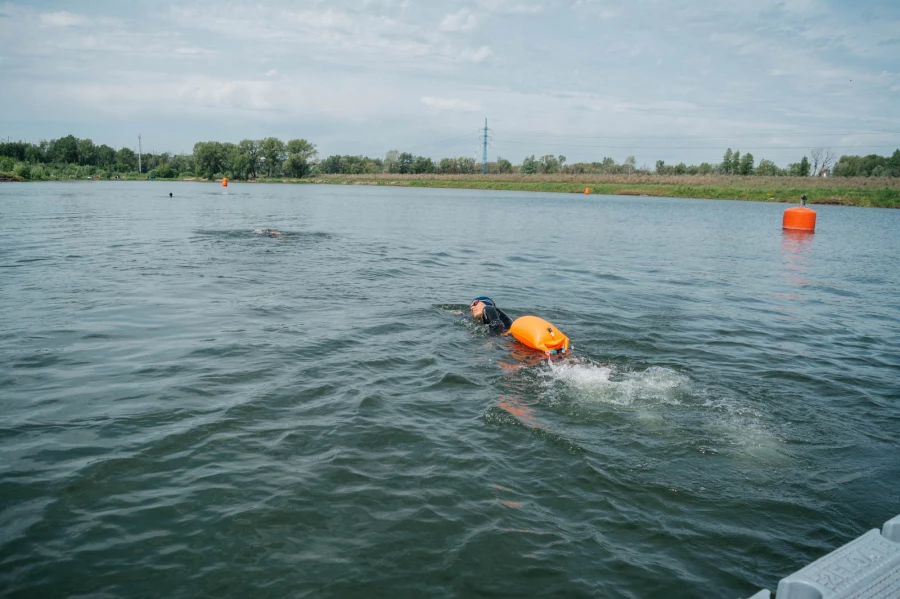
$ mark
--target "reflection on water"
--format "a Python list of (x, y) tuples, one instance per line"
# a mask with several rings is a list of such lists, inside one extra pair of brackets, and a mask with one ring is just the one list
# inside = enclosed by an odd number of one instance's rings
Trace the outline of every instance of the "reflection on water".
[(812, 231), (796, 230), (782, 229), (782, 252), (795, 254), (798, 253), (806, 253), (810, 251), (812, 242), (815, 238), (815, 233)]
[(808, 285), (807, 272), (815, 235), (813, 231), (792, 230), (784, 229), (782, 233), (781, 254), (785, 269), (783, 275), (785, 282), (791, 285), (803, 286)]
[(498, 401), (497, 406), (509, 413), (519, 418), (529, 426), (541, 426), (538, 422), (535, 416), (535, 410), (533, 406), (538, 404), (537, 400), (528, 401), (521, 397), (501, 394)]

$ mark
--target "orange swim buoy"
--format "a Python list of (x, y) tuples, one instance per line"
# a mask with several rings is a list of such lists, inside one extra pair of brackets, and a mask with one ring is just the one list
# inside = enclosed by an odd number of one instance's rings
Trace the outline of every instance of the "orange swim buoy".
[(808, 208), (802, 207), (793, 207), (785, 210), (783, 217), (783, 229), (809, 231), (814, 231), (816, 222), (816, 212)]
[(222, 181), (222, 185), (223, 187), (227, 187), (228, 185), (228, 179), (227, 177), (223, 177)]
[(814, 232), (816, 221), (816, 214), (813, 210), (806, 208), (807, 196), (802, 194), (801, 199), (801, 206), (785, 209), (783, 217), (783, 229), (797, 231)]
[(528, 347), (549, 353), (566, 352), (570, 342), (569, 338), (550, 323), (538, 317), (527, 315), (515, 320), (509, 330), (509, 334)]

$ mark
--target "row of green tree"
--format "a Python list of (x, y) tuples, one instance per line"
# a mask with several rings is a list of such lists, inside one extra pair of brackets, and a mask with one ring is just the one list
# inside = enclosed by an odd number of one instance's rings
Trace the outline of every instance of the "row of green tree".
[(273, 137), (260, 140), (243, 140), (237, 144), (226, 142), (199, 142), (195, 144), (193, 154), (196, 175), (203, 177), (227, 176), (240, 180), (255, 179), (262, 175), (269, 177), (283, 176), (301, 178), (309, 175), (311, 170), (311, 162), (317, 154), (315, 145), (304, 139), (296, 139), (285, 142)]
[(129, 148), (115, 149), (105, 144), (95, 145), (91, 139), (79, 139), (69, 135), (63, 138), (35, 143), (20, 141), (0, 142), (0, 172), (15, 173), (26, 178), (81, 177), (99, 174), (106, 176), (130, 173), (150, 173), (164, 165), (169, 165), (169, 170), (176, 173), (193, 171), (193, 157), (189, 155), (171, 155), (167, 153), (144, 153), (140, 155)]
[[(375, 174), (379, 173), (396, 174), (474, 174), (481, 173), (482, 165), (472, 157), (444, 158), (436, 162), (431, 157), (417, 156), (407, 152), (401, 153), (397, 150), (390, 150), (383, 158), (372, 158), (364, 156), (338, 155), (329, 156), (313, 166), (314, 174)], [(488, 173), (513, 173), (515, 169), (511, 162), (503, 158), (488, 163)]]
[[(226, 176), (238, 180), (255, 179), (259, 177), (303, 177), (319, 174), (479, 174), (482, 167), (473, 157), (444, 158), (437, 160), (391, 149), (383, 158), (371, 158), (366, 156), (334, 155), (319, 160), (315, 144), (301, 138), (286, 142), (274, 137), (257, 140), (246, 139), (236, 143), (211, 141), (196, 143), (191, 154), (143, 153), (139, 155), (129, 148), (115, 149), (107, 145), (95, 145), (91, 139), (79, 139), (69, 135), (59, 139), (29, 143), (21, 141), (0, 142), (0, 173), (13, 173), (28, 179), (100, 177), (109, 178), (121, 175), (167, 178), (191, 176), (210, 178)], [(837, 161), (829, 148), (815, 148), (799, 161), (782, 168), (770, 160), (763, 159), (756, 163), (753, 154), (728, 148), (720, 163), (685, 164), (669, 165), (662, 160), (656, 161), (655, 172), (662, 175), (821, 176), (866, 177), (900, 177), (900, 148), (890, 156), (842, 156)], [(599, 161), (568, 164), (564, 155), (530, 155), (517, 165), (502, 157), (488, 163), (488, 172), (492, 174), (628, 174), (653, 172), (648, 168), (637, 166), (631, 155), (620, 164), (608, 156)]]
[(703, 163), (689, 166), (682, 163), (675, 165), (667, 165), (662, 161), (656, 161), (656, 172), (660, 174), (680, 175), (685, 174), (719, 174), (748, 176), (752, 175), (765, 176), (792, 176), (796, 177), (815, 176), (868, 177), (900, 177), (900, 148), (889, 157), (875, 155), (861, 156), (843, 155), (835, 162), (835, 154), (828, 148), (815, 148), (810, 151), (810, 157), (804, 156), (796, 163), (789, 164), (783, 169), (770, 160), (762, 159), (757, 165), (752, 154), (748, 152), (742, 155), (740, 151), (733, 151), (728, 147), (720, 164)]

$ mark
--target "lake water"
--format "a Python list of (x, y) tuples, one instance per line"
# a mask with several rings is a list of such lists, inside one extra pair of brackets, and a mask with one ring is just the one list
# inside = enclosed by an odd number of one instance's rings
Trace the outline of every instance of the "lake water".
[[(117, 182), (0, 184), (0, 596), (35, 597), (747, 597), (900, 512), (900, 211), (822, 206), (814, 236), (781, 232), (782, 204), (648, 198), (340, 186)], [(456, 314), (483, 293), (511, 315), (536, 314), (554, 323), (573, 340), (571, 355), (548, 361)], [(285, 232), (282, 240), (253, 234), (267, 226)]]

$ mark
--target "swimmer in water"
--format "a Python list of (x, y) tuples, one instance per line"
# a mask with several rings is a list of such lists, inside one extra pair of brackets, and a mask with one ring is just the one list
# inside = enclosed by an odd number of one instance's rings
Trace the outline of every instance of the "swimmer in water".
[(481, 296), (474, 299), (470, 305), (470, 310), (474, 319), (480, 321), (484, 324), (488, 325), (492, 334), (501, 334), (507, 332), (512, 325), (512, 319), (496, 306), (493, 300), (486, 296)]
[(283, 234), (279, 231), (266, 228), (268, 229), (258, 229), (254, 231), (257, 234), (272, 238), (282, 238)]

